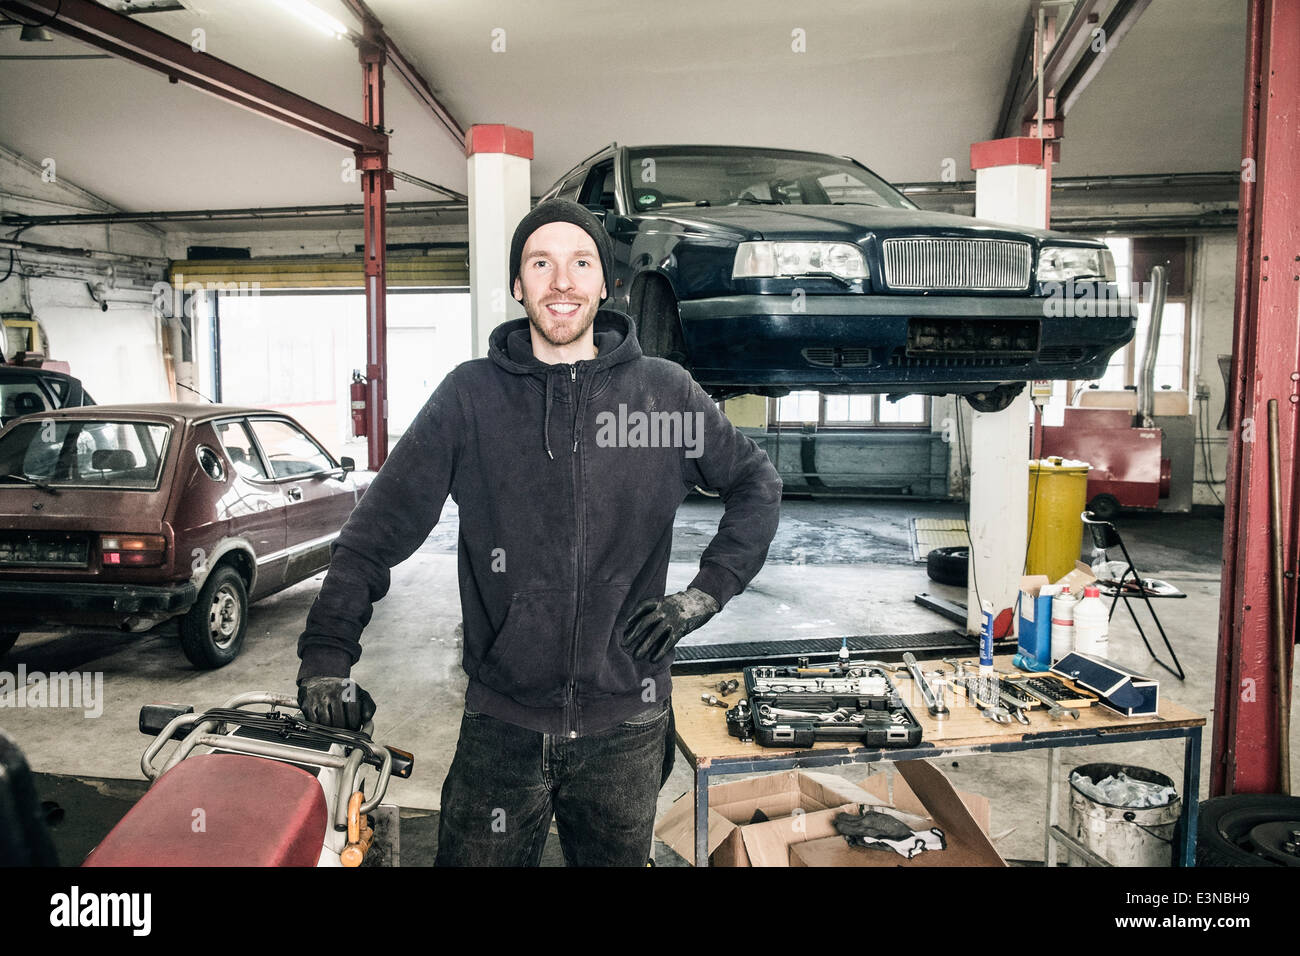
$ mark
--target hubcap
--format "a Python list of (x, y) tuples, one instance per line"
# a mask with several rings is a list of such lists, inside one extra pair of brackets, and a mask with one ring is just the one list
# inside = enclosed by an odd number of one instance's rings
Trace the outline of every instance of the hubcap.
[(222, 649), (229, 648), (239, 631), (240, 623), (239, 601), (233, 587), (226, 585), (215, 591), (209, 614), (209, 631), (215, 646)]

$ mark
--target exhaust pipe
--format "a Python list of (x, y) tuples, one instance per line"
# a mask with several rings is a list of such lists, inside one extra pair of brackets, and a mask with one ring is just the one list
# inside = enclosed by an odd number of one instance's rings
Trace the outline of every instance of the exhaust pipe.
[(1138, 412), (1136, 424), (1140, 427), (1149, 428), (1154, 427), (1154, 372), (1159, 344), (1162, 314), (1166, 298), (1167, 283), (1166, 268), (1162, 265), (1157, 265), (1152, 268), (1150, 283), (1152, 291), (1151, 313), (1138, 386)]

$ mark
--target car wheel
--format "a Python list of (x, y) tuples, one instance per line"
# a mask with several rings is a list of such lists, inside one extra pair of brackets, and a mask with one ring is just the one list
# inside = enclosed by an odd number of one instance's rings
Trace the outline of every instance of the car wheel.
[(20, 635), (20, 632), (5, 630), (0, 632), (0, 659), (15, 645)]
[(1087, 508), (1095, 519), (1103, 521), (1112, 521), (1118, 514), (1121, 506), (1119, 501), (1114, 496), (1107, 494), (1101, 494), (1096, 496), (1088, 503)]
[(661, 357), (685, 366), (687, 358), (676, 300), (671, 290), (664, 282), (652, 279), (646, 282), (642, 290), (641, 301), (636, 317), (639, 340), (645, 354), (655, 357)]
[(1293, 842), (1293, 831), (1300, 830), (1300, 797), (1265, 794), (1250, 794), (1212, 798), (1201, 803), (1199, 809), (1196, 860), (1198, 866), (1300, 866), (1300, 855), (1286, 849), (1288, 842)]
[(966, 587), (968, 582), (969, 554), (969, 546), (951, 546), (931, 549), (927, 555), (927, 576), (938, 583), (960, 587)]
[(1012, 402), (1024, 389), (1024, 383), (1000, 384), (989, 391), (970, 393), (966, 394), (966, 401), (977, 411), (985, 413), (993, 413), (1001, 411), (1008, 407)]
[(197, 601), (181, 620), (180, 629), (182, 651), (195, 667), (206, 669), (221, 667), (233, 660), (241, 649), (245, 634), (248, 602), (246, 588), (242, 578), (235, 569), (227, 565), (221, 565), (211, 573), (201, 590)]

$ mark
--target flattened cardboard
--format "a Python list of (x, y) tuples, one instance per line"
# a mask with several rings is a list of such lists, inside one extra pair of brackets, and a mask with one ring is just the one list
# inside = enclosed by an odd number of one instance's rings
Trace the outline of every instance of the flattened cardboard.
[[(831, 811), (830, 819), (846, 805), (877, 804), (879, 799), (845, 778), (821, 772), (788, 771), (709, 786), (709, 822), (708, 845), (711, 864), (715, 866), (753, 866), (747, 845), (751, 842), (762, 859), (769, 860), (773, 854), (773, 834), (778, 831), (805, 839), (809, 829), (823, 836), (820, 819), (813, 819), (819, 811)], [(687, 792), (673, 804), (655, 826), (655, 835), (681, 856), (694, 864), (694, 801), (692, 792)], [(801, 810), (803, 830), (795, 830), (788, 819), (796, 809)], [(749, 824), (755, 811), (761, 809), (769, 819), (768, 823)], [(781, 842), (780, 866), (788, 865), (788, 840)], [(752, 827), (770, 827), (747, 841), (745, 831)]]
[[(790, 847), (790, 866), (936, 867), (949, 866), (1007, 866), (987, 836), (990, 816), (989, 800), (979, 795), (957, 791), (939, 769), (921, 759), (895, 763), (892, 806), (898, 810), (925, 818), (929, 824), (943, 829), (947, 843), (946, 850), (921, 853), (910, 861), (893, 852), (850, 847), (842, 836), (797, 842)], [(863, 783), (863, 788), (877, 798), (888, 801), (888, 776), (879, 773)]]

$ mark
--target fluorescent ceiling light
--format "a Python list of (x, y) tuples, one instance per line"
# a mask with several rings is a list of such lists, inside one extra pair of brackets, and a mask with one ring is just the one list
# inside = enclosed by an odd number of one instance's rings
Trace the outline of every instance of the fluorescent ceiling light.
[(305, 0), (273, 0), (276, 4), (327, 35), (337, 39), (347, 35), (348, 31), (347, 27), (341, 22), (324, 12)]

